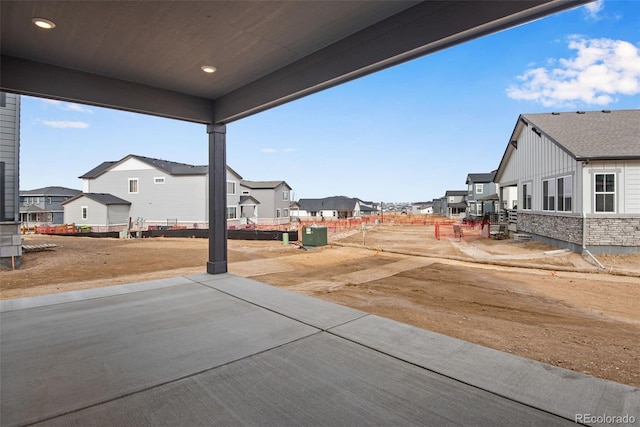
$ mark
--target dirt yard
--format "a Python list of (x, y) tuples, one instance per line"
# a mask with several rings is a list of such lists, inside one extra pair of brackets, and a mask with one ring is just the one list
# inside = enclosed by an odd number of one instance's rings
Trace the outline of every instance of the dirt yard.
[[(511, 240), (498, 241), (479, 237), (479, 230), (466, 230), (460, 240), (445, 232), (440, 240), (435, 239), (433, 226), (405, 226), (384, 224), (362, 231), (346, 233), (332, 237), (329, 246), (305, 250), (278, 242), (229, 241), (229, 271), (233, 273), (482, 345), (614, 381), (640, 387), (640, 255), (596, 257), (607, 269), (602, 271), (590, 258), (534, 242), (518, 243)], [(2, 299), (30, 296), (204, 272), (209, 243), (204, 239), (136, 239), (128, 240), (26, 235), (24, 244), (51, 243), (58, 245), (52, 250), (24, 254), (21, 270), (0, 272)]]

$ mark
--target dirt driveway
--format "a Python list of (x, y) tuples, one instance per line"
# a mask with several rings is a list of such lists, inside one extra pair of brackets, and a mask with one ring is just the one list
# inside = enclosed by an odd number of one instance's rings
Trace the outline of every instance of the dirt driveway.
[[(589, 258), (533, 242), (496, 241), (480, 237), (478, 230), (466, 230), (462, 240), (446, 235), (439, 240), (434, 239), (433, 227), (388, 225), (384, 224), (366, 230), (366, 235), (359, 231), (331, 237), (329, 246), (306, 250), (276, 242), (229, 241), (229, 271), (233, 273), (500, 350), (640, 388), (640, 256), (602, 256), (597, 259), (608, 268), (603, 271)], [(58, 246), (53, 250), (24, 254), (22, 270), (0, 272), (2, 298), (6, 299), (204, 272), (209, 242), (203, 239), (172, 239), (166, 238), (129, 240), (44, 236), (25, 236), (25, 243), (53, 243)]]

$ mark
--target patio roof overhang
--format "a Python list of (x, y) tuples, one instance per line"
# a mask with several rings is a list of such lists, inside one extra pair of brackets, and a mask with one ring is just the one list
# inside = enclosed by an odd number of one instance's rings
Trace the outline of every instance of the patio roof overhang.
[[(143, 1), (103, 1), (89, 2), (9, 0), (1, 2), (1, 90), (142, 113), (201, 123), (227, 123), (309, 94), (477, 37), (498, 31), (585, 3), (590, 0), (448, 1)], [(45, 30), (34, 26), (33, 18), (45, 18), (55, 23), (55, 29)], [(207, 75), (201, 66), (214, 66), (218, 71)]]

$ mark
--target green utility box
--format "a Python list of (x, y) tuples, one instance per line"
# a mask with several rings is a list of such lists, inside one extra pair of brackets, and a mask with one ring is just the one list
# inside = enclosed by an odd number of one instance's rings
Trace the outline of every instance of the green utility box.
[(305, 226), (302, 230), (302, 242), (303, 246), (308, 246), (312, 247), (319, 246), (327, 246), (327, 227), (313, 226)]

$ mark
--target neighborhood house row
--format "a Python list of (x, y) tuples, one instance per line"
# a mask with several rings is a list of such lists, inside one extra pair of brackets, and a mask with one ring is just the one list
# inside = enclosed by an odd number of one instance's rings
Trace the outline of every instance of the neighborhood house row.
[[(448, 190), (443, 197), (428, 202), (414, 204), (413, 212), (432, 213), (453, 217), (481, 218), (488, 214), (511, 210), (517, 213), (516, 230), (548, 243), (580, 252), (587, 250), (597, 253), (638, 253), (640, 244), (640, 110), (601, 111), (531, 114), (523, 114), (518, 119), (497, 170), (487, 173), (471, 173), (467, 175), (467, 190)], [(193, 227), (207, 225), (208, 168), (133, 155), (114, 162), (105, 162), (83, 175), (83, 192), (76, 194), (31, 195), (32, 203), (22, 204), (20, 213), (26, 215), (48, 210), (32, 202), (35, 197), (41, 204), (59, 196), (58, 204), (64, 209), (64, 222), (98, 226), (115, 226), (182, 225)], [(291, 218), (308, 218), (327, 220), (376, 214), (382, 210), (379, 204), (341, 196), (291, 201), (292, 188), (284, 181), (247, 181), (227, 166), (227, 219), (230, 227), (288, 223)], [(48, 211), (46, 220), (56, 221), (52, 213)]]

